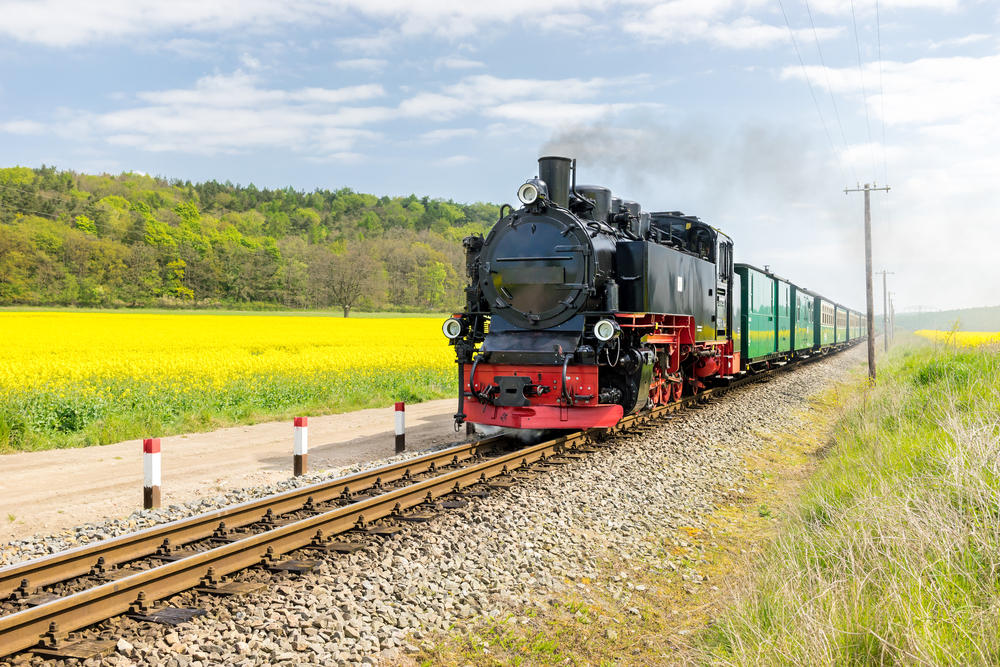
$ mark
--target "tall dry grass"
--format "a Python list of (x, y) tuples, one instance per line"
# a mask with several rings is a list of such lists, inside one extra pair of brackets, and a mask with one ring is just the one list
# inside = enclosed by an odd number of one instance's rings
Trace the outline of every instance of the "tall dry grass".
[(1000, 356), (996, 349), (960, 350), (927, 347), (895, 351), (877, 386), (862, 392), (846, 410), (835, 431), (834, 442), (794, 517), (751, 571), (755, 573), (727, 611), (702, 638), (705, 662), (728, 664), (1000, 664)]

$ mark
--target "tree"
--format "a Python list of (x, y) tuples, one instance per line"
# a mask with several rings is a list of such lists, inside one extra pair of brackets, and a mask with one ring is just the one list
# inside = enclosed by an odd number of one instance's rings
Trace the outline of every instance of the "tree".
[(355, 246), (333, 259), (331, 266), (331, 280), (329, 288), (332, 303), (342, 308), (345, 318), (349, 317), (350, 308), (371, 288), (373, 273), (370, 257)]
[(378, 197), (346, 188), (305, 193), (292, 188), (266, 189), (215, 182), (168, 181), (135, 173), (91, 175), (44, 167), (37, 169), (18, 167), (0, 171), (0, 303), (18, 304), (148, 305), (163, 296), (194, 300), (208, 306), (223, 303), (281, 304), (298, 307), (341, 307), (347, 316), (353, 308), (451, 308), (461, 303), (464, 271), (463, 236), (484, 232), (496, 217), (498, 208), (491, 204), (463, 204), (426, 197)]
[(78, 215), (75, 219), (75, 223), (76, 227), (85, 233), (95, 236), (98, 234), (97, 226), (92, 219), (85, 215)]

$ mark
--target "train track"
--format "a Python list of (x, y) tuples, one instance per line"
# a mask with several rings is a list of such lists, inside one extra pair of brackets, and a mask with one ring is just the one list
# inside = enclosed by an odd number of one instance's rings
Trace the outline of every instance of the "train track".
[(402, 522), (428, 520), (427, 510), (464, 505), (463, 496), (482, 495), (492, 489), (510, 486), (519, 472), (570, 462), (597, 450), (600, 437), (652, 422), (742, 384), (767, 377), (771, 372), (736, 380), (727, 387), (711, 389), (643, 414), (628, 416), (611, 430), (573, 433), (515, 450), (502, 435), (456, 446), (356, 474), (284, 492), (0, 569), (0, 658), (25, 650), (55, 657), (83, 657), (109, 651), (115, 643), (70, 639), (68, 634), (125, 613), (141, 620), (175, 623), (202, 612), (154, 606), (156, 602), (187, 590), (221, 594), (246, 592), (246, 586), (222, 580), (226, 575), (257, 566), (294, 572), (310, 570), (318, 562), (286, 557), (295, 551), (347, 552), (360, 547), (360, 543), (334, 539), (346, 533), (392, 534)]

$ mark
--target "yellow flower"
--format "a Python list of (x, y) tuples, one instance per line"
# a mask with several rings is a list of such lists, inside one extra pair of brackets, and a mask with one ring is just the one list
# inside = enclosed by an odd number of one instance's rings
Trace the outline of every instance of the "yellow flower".
[(916, 334), (933, 341), (952, 345), (969, 347), (985, 345), (1000, 345), (1000, 332), (978, 332), (919, 330)]
[(262, 376), (303, 377), (321, 373), (345, 372), (361, 376), (373, 370), (451, 369), (454, 355), (441, 334), (438, 318), (351, 318), (307, 316), (235, 316), (186, 314), (5, 312), (0, 314), (4, 343), (0, 348), (0, 392), (87, 386), (87, 392), (106, 389), (111, 381), (132, 380), (165, 390), (180, 391), (194, 387), (221, 388), (239, 382), (252, 389)]

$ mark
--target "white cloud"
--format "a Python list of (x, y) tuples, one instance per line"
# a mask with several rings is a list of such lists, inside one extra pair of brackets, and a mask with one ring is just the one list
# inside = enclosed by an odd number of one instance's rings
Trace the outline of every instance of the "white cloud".
[(199, 79), (193, 88), (142, 92), (136, 94), (137, 98), (150, 104), (179, 107), (186, 105), (232, 108), (237, 107), (243, 108), (264, 106), (281, 103), (323, 104), (336, 104), (359, 101), (383, 96), (385, 92), (381, 85), (367, 84), (336, 89), (310, 88), (289, 91), (262, 88), (257, 85), (257, 76), (240, 71), (230, 75), (214, 75)]
[(451, 119), (462, 113), (468, 112), (472, 107), (471, 101), (457, 98), (452, 96), (436, 93), (419, 93), (414, 96), (403, 101), (399, 106), (400, 112), (404, 115), (416, 117), (429, 118), (442, 121)]
[(241, 62), (243, 66), (251, 70), (258, 70), (261, 66), (261, 62), (256, 58), (248, 53), (243, 53), (240, 58), (240, 62)]
[[(504, 78), (484, 74), (465, 77), (457, 83), (445, 86), (441, 92), (421, 92), (401, 102), (399, 109), (400, 115), (446, 121), (468, 113), (479, 112), (489, 117), (510, 118), (548, 126), (554, 114), (544, 108), (568, 110), (574, 109), (573, 117), (585, 116), (589, 118), (599, 114), (598, 108), (606, 113), (624, 105), (595, 104), (579, 105), (578, 101), (609, 95), (609, 91), (630, 89), (648, 78), (642, 75), (614, 78), (597, 77), (589, 79), (570, 78), (548, 80), (544, 79)], [(534, 120), (526, 118), (532, 108), (536, 116)]]
[(440, 69), (473, 69), (485, 67), (485, 63), (481, 61), (452, 56), (435, 59), (435, 68)]
[(600, 24), (591, 16), (580, 12), (570, 12), (566, 13), (557, 13), (547, 16), (541, 21), (536, 24), (537, 28), (543, 31), (552, 32), (582, 33), (592, 29), (599, 28)]
[[(351, 37), (338, 39), (336, 44), (346, 53), (352, 55), (377, 55), (389, 52), (397, 36), (394, 32), (387, 30), (381, 30), (373, 35), (359, 35)], [(355, 60), (364, 60), (362, 57)]]
[(144, 48), (148, 48), (153, 50), (157, 49), (173, 53), (185, 58), (196, 59), (209, 59), (217, 54), (217, 45), (210, 41), (205, 40), (182, 38), (175, 38), (160, 42), (145, 43)]
[(95, 41), (174, 30), (202, 32), (221, 32), (241, 28), (256, 27), (261, 29), (316, 15), (315, 3), (298, 2), (294, 8), (289, 8), (280, 3), (263, 0), (219, 0), (208, 2), (201, 0), (173, 0), (169, 3), (156, 0), (106, 0), (101, 2), (81, 3), (74, 0), (8, 0), (0, 3), (0, 15), (5, 18), (0, 24), (0, 33), (20, 41), (33, 42), (56, 47), (67, 47)]
[(944, 48), (960, 47), (983, 42), (993, 38), (990, 34), (976, 33), (957, 38), (946, 39), (938, 41), (933, 41), (928, 44), (927, 48), (931, 50), (936, 50)]
[[(886, 91), (885, 108), (886, 124), (914, 126), (945, 125), (956, 122), (965, 125), (974, 120), (982, 120), (995, 115), (995, 110), (1000, 107), (1000, 77), (995, 76), (1000, 70), (1000, 55), (977, 58), (959, 56), (921, 59), (906, 63), (887, 61), (882, 62), (882, 74)], [(826, 88), (827, 80), (834, 93), (859, 97), (861, 75), (856, 67), (834, 68), (810, 66), (806, 70), (814, 85)], [(868, 95), (869, 113), (878, 118), (882, 112), (882, 101), (878, 95)], [(879, 75), (879, 63), (868, 63), (863, 68), (865, 81), (875, 81)], [(805, 75), (800, 67), (785, 67), (781, 73), (782, 78), (802, 80)], [(968, 134), (973, 143), (980, 144), (982, 139)]]
[(366, 156), (355, 152), (344, 151), (331, 153), (321, 156), (307, 156), (305, 159), (310, 162), (324, 164), (332, 163), (349, 164), (357, 164), (366, 161)]
[(426, 143), (437, 143), (459, 138), (476, 136), (477, 130), (470, 128), (449, 128), (447, 129), (439, 129), (426, 132), (421, 134), (418, 139)]
[[(382, 25), (375, 33), (338, 39), (338, 44), (350, 55), (369, 55), (387, 52), (399, 38), (433, 36), (451, 40), (468, 38), (503, 25), (520, 25), (534, 30), (576, 33), (617, 26), (644, 38), (673, 41), (707, 40), (719, 45), (740, 48), (767, 46), (777, 41), (781, 26), (767, 25), (748, 15), (766, 4), (761, 0), (671, 0), (663, 3), (650, 0), (549, 0), (541, 5), (534, 0), (507, 0), (503, 2), (457, 2), (450, 0), (287, 0), (278, 3), (265, 0), (174, 0), (168, 4), (158, 0), (104, 0), (94, 3), (81, 3), (74, 0), (0, 0), (0, 33), (19, 41), (62, 47), (169, 32), (212, 34), (252, 33), (269, 34), (284, 27), (333, 23), (349, 16), (360, 16)], [(882, 0), (889, 6), (950, 6), (955, 3), (942, 0)], [(822, 4), (832, 12), (839, 11), (840, 2), (826, 0)], [(821, 29), (822, 38), (836, 31)]]
[[(878, 12), (888, 14), (894, 11), (917, 10), (928, 10), (944, 12), (956, 11), (960, 4), (960, 0), (879, 0)], [(850, 16), (853, 10), (857, 16), (875, 15), (875, 3), (846, 0), (811, 0), (810, 7), (817, 12), (831, 15)]]
[(42, 134), (46, 128), (44, 124), (35, 121), (27, 120), (20, 120), (16, 121), (11, 121), (4, 123), (0, 123), (0, 131), (18, 135), (33, 135)]
[[(720, 47), (736, 49), (766, 48), (788, 41), (788, 28), (784, 25), (762, 23), (757, 19), (747, 15), (747, 10), (756, 3), (733, 0), (705, 0), (696, 3), (683, 0), (673, 0), (657, 4), (649, 9), (631, 13), (626, 16), (623, 26), (626, 31), (644, 39), (652, 41), (688, 43), (698, 41), (705, 41)], [(816, 31), (816, 37), (823, 40), (835, 37), (843, 32), (843, 27), (829, 28), (819, 27)], [(794, 30), (797, 39), (813, 38), (813, 31)]]
[(473, 157), (466, 155), (454, 155), (436, 160), (431, 164), (442, 167), (457, 166), (467, 164), (474, 161)]
[[(967, 306), (996, 301), (989, 286), (1000, 283), (1000, 265), (995, 260), (996, 249), (1000, 244), (1000, 230), (993, 219), (993, 211), (1000, 209), (1000, 194), (996, 187), (1000, 174), (995, 155), (1000, 154), (1000, 128), (994, 119), (1000, 104), (1000, 54), (978, 58), (957, 56), (920, 59), (908, 62), (888, 61), (883, 63), (885, 121), (889, 144), (885, 155), (892, 192), (883, 199), (897, 222), (892, 230), (885, 230), (885, 214), (877, 222), (877, 261), (896, 271), (901, 303), (934, 303), (943, 308), (951, 304)], [(844, 108), (861, 110), (860, 75), (856, 67), (828, 68), (810, 67), (809, 73), (814, 85), (826, 86), (827, 74), (833, 92), (845, 100)], [(872, 152), (881, 163), (882, 146), (852, 145), (847, 156), (867, 170), (872, 168)], [(871, 94), (867, 102), (873, 125), (882, 119), (883, 99)], [(781, 73), (784, 79), (800, 80), (804, 77), (799, 67), (788, 67)], [(875, 80), (878, 74), (877, 62), (864, 65), (865, 81)], [(881, 164), (875, 167), (881, 177)]]
[[(262, 148), (282, 149), (319, 157), (357, 152), (358, 144), (382, 139), (382, 132), (371, 128), (404, 119), (443, 121), (470, 115), (544, 127), (608, 117), (637, 104), (610, 104), (598, 102), (645, 81), (646, 77), (542, 79), (505, 79), (489, 75), (468, 76), (438, 90), (414, 93), (395, 104), (365, 105), (361, 103), (386, 97), (386, 91), (378, 83), (332, 89), (315, 87), (285, 89), (263, 86), (258, 75), (240, 70), (199, 78), (192, 87), (147, 91), (117, 98), (123, 107), (109, 112), (61, 111), (47, 124), (32, 120), (13, 120), (0, 126), (0, 131), (11, 133), (48, 132), (81, 141), (99, 141), (155, 152), (169, 151), (197, 154), (239, 153)], [(476, 131), (470, 127), (452, 127), (426, 131), (417, 139), (428, 144), (476, 135)]]
[(359, 58), (355, 59), (343, 60), (336, 63), (337, 68), (348, 70), (358, 70), (363, 71), (378, 72), (382, 70), (388, 65), (388, 61), (384, 59), (370, 58)]
[(505, 103), (490, 107), (483, 112), (486, 116), (524, 123), (552, 129), (561, 128), (604, 120), (626, 111), (636, 109), (639, 105), (632, 103), (607, 103), (603, 104), (558, 102), (547, 100), (534, 100)]
[(293, 90), (272, 89), (261, 86), (255, 76), (238, 71), (230, 75), (216, 75), (199, 79), (192, 88), (140, 92), (131, 99), (138, 105), (104, 113), (62, 111), (47, 127), (31, 121), (17, 121), (0, 126), (5, 131), (46, 131), (77, 139), (100, 139), (110, 144), (157, 152), (168, 151), (197, 154), (239, 153), (261, 148), (279, 148), (321, 157), (335, 155), (342, 159), (361, 141), (375, 141), (382, 135), (357, 126), (379, 119), (378, 109), (367, 111), (346, 105), (385, 95), (380, 85), (367, 85), (330, 89), (312, 87)]

